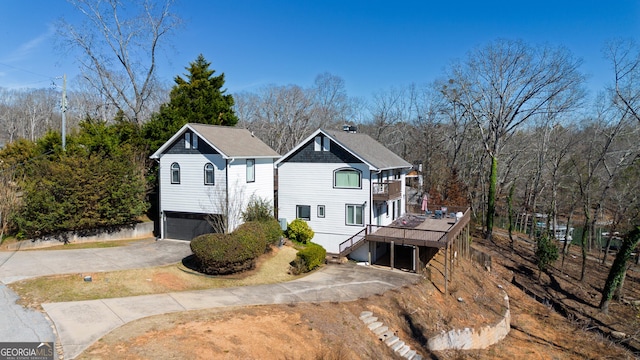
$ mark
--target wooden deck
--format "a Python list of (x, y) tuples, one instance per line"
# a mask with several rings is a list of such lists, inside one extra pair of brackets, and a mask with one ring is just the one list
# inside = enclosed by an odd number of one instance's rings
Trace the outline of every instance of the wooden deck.
[[(345, 256), (366, 243), (370, 242), (390, 244), (389, 265), (393, 269), (396, 261), (395, 246), (408, 246), (413, 248), (411, 257), (412, 271), (418, 272), (423, 270), (429, 259), (441, 250), (444, 250), (444, 264), (445, 294), (447, 290), (447, 284), (450, 279), (449, 272), (456, 255), (465, 256), (469, 254), (469, 235), (470, 209), (466, 209), (462, 217), (437, 217), (433, 215), (423, 215), (407, 214), (388, 226), (367, 225), (362, 231), (340, 244), (340, 256)], [(369, 263), (374, 260), (370, 250), (369, 255)], [(421, 258), (421, 253), (429, 258)]]
[(430, 216), (407, 215), (397, 220), (389, 226), (383, 226), (369, 225), (365, 236), (365, 240), (377, 242), (394, 243), (400, 245), (406, 245), (423, 246), (437, 248), (441, 248), (446, 246), (457, 237), (465, 226), (467, 226), (470, 220), (470, 214), (468, 210), (460, 219), (446, 217), (442, 218), (437, 218)]

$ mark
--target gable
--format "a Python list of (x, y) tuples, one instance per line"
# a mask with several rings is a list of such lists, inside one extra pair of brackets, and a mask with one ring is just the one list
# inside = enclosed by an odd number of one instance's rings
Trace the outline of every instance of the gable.
[[(329, 151), (315, 151), (315, 137), (313, 137), (307, 143), (300, 147), (294, 152), (288, 156), (289, 157), (282, 162), (305, 163), (361, 163), (363, 162), (347, 151), (341, 146), (332, 141), (329, 148)], [(323, 133), (318, 135), (324, 137)]]
[(193, 149), (192, 145), (188, 150), (186, 147), (185, 134), (188, 133), (191, 139), (197, 135), (191, 131), (187, 130), (182, 135), (178, 137), (166, 148), (165, 153), (168, 154), (218, 154), (218, 152), (214, 149), (202, 139), (198, 137), (197, 144), (197, 149)]

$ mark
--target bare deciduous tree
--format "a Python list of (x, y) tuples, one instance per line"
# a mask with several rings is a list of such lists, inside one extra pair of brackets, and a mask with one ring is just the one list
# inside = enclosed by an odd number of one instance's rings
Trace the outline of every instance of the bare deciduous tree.
[(574, 59), (565, 48), (532, 47), (520, 41), (498, 40), (470, 53), (465, 63), (454, 63), (449, 72), (449, 82), (443, 90), (443, 94), (450, 96), (450, 100), (460, 104), (478, 126), (485, 149), (492, 161), (487, 199), (486, 232), (487, 239), (492, 237), (497, 188), (498, 162), (504, 142), (508, 140), (518, 128), (534, 116), (571, 111), (581, 100), (583, 76), (577, 71), (581, 61)]
[(138, 0), (125, 3), (117, 0), (94, 1), (86, 0), (69, 0), (84, 17), (85, 23), (77, 26), (61, 19), (59, 34), (65, 47), (79, 50), (78, 60), (82, 70), (82, 76), (98, 95), (120, 110), (133, 122), (142, 123), (152, 110), (154, 94), (158, 89), (156, 78), (156, 63), (159, 47), (167, 36), (180, 25), (180, 20), (177, 15), (171, 12), (172, 0), (167, 0), (159, 4), (149, 0)]
[(259, 94), (242, 94), (236, 95), (238, 114), (244, 126), (255, 132), (258, 137), (276, 151), (282, 154), (291, 149), (320, 125), (315, 116), (315, 110), (310, 91), (294, 85), (288, 86), (270, 86), (263, 88)]

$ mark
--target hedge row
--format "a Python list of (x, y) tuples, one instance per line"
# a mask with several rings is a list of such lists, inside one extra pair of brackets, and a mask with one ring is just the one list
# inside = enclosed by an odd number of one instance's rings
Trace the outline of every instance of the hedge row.
[(198, 271), (212, 275), (224, 275), (252, 269), (255, 267), (255, 259), (271, 247), (269, 246), (278, 242), (282, 233), (277, 220), (271, 220), (264, 222), (248, 222), (243, 224), (230, 234), (204, 234), (193, 239), (190, 244)]

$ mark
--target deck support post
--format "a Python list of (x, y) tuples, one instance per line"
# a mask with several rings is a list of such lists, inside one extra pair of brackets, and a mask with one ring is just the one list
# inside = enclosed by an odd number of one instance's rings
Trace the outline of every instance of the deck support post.
[(392, 240), (390, 243), (390, 264), (391, 270), (394, 270), (395, 248), (395, 242)]
[(368, 245), (368, 265), (371, 266), (372, 264), (372, 249), (371, 249), (374, 243), (375, 242), (369, 242)]
[(444, 281), (445, 295), (448, 295), (448, 264), (447, 266), (448, 260), (448, 245), (447, 243), (445, 247), (444, 258), (444, 275), (443, 273)]
[(413, 270), (415, 273), (419, 273), (420, 266), (419, 253), (419, 246), (415, 245), (414, 248), (414, 253)]

